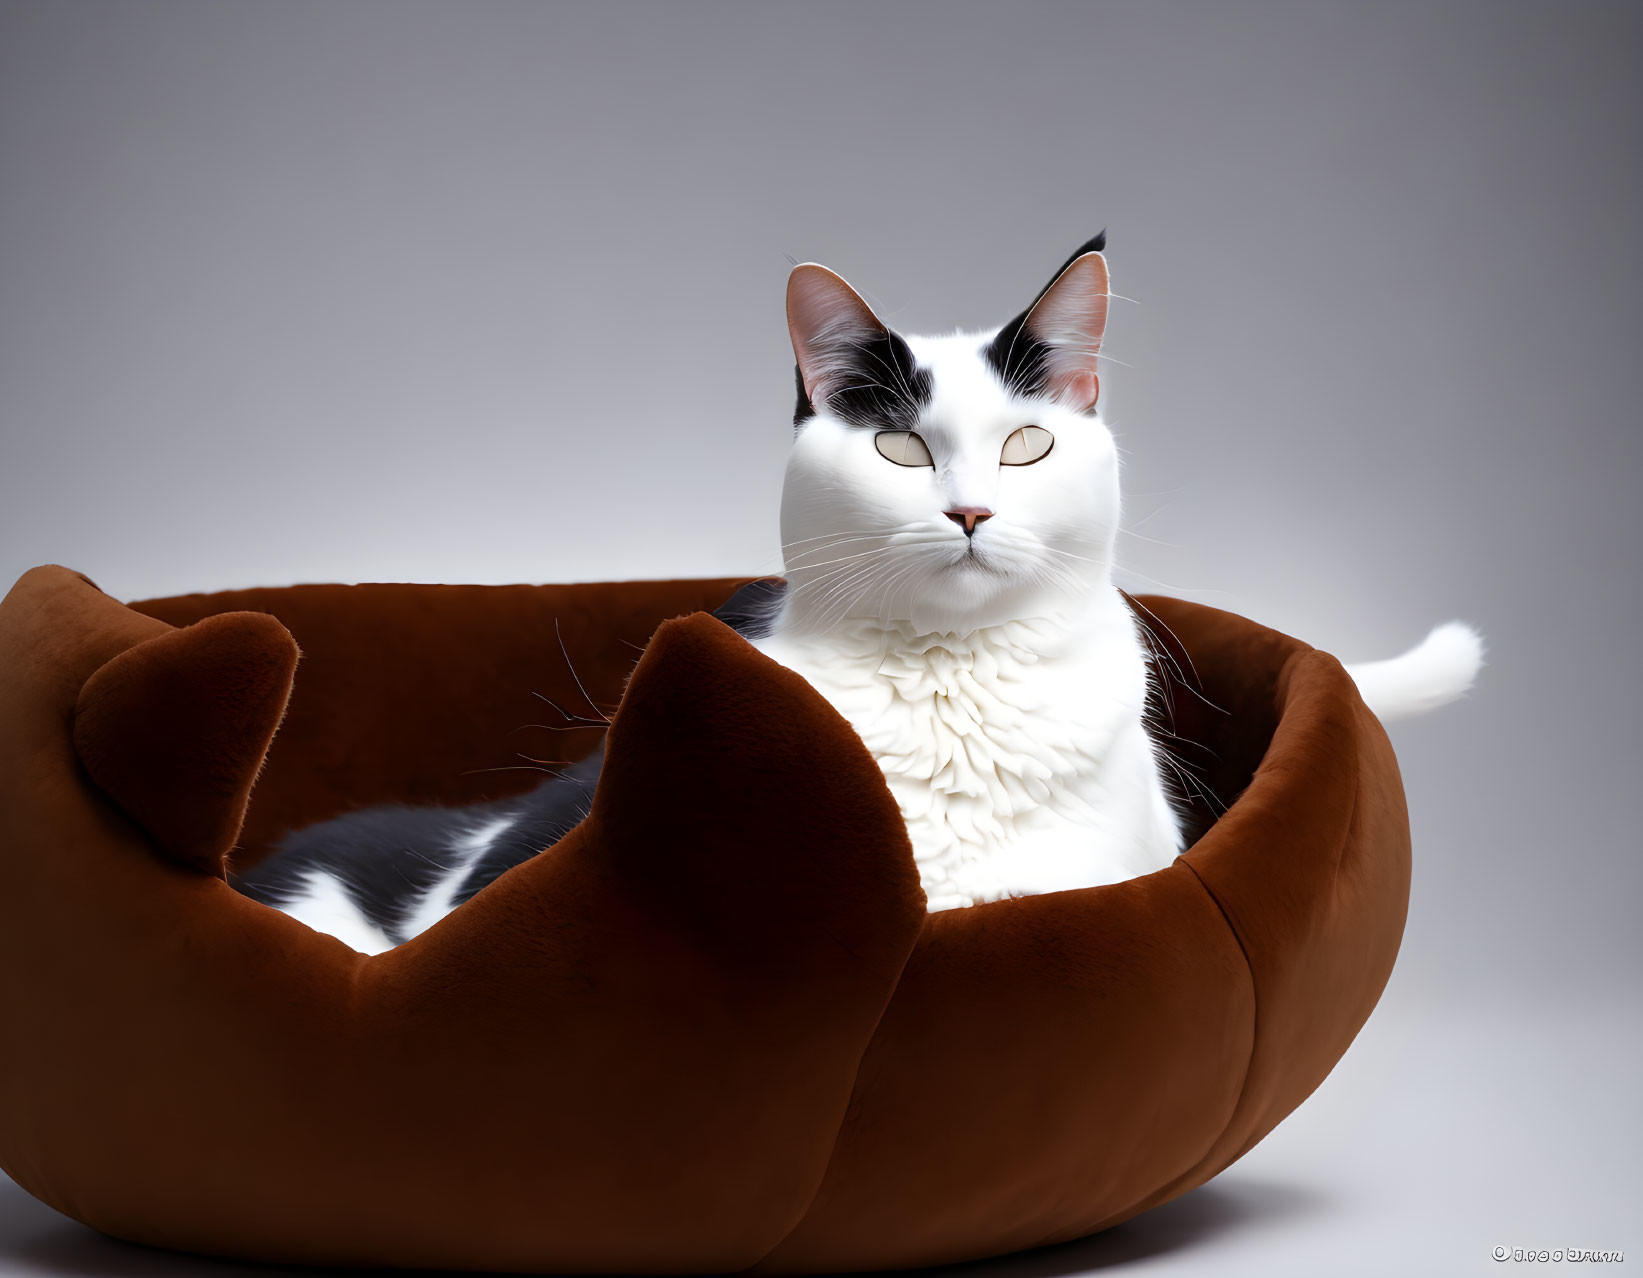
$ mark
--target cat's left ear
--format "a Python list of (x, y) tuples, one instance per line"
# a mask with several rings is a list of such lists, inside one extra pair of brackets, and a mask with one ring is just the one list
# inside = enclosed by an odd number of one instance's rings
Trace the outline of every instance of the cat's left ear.
[(1045, 395), (1081, 413), (1093, 409), (1099, 397), (1098, 355), (1104, 335), (1109, 300), (1109, 278), (1104, 256), (1097, 250), (1076, 255), (1027, 311), (1002, 329), (987, 350), (988, 359), (1008, 386), (1022, 393)]

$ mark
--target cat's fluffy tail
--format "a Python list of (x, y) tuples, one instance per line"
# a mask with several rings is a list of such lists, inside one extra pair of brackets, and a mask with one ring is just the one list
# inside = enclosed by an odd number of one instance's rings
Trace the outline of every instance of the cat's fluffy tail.
[(1460, 621), (1450, 621), (1435, 627), (1421, 643), (1395, 658), (1347, 666), (1365, 704), (1384, 722), (1420, 715), (1457, 699), (1472, 686), (1483, 663), (1484, 643), (1479, 631)]

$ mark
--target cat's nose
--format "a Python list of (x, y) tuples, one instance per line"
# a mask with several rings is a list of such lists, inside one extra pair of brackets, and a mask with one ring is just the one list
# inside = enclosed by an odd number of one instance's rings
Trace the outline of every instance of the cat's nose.
[(973, 536), (980, 523), (993, 516), (994, 512), (989, 509), (977, 507), (960, 507), (944, 512), (945, 516), (962, 527), (967, 536)]

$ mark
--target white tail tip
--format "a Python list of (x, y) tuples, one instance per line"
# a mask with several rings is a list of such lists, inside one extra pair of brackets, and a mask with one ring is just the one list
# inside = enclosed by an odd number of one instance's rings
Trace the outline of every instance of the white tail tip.
[(1486, 647), (1479, 632), (1467, 623), (1452, 621), (1436, 626), (1421, 643), (1398, 657), (1346, 667), (1367, 706), (1384, 722), (1420, 715), (1457, 699), (1472, 687), (1483, 664)]

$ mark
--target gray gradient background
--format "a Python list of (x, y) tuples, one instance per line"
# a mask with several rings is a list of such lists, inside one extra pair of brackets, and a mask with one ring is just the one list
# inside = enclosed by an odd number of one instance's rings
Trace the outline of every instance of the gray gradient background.
[[(1392, 653), (1451, 615), (1483, 627), (1491, 662), (1471, 700), (1393, 731), (1405, 772), (1418, 862), (1406, 949), (1380, 1010), (1336, 1074), (1277, 1133), (1209, 1188), (1094, 1241), (984, 1267), (1029, 1276), (1106, 1268), (1228, 1274), (1489, 1272), (1494, 1244), (1642, 1248), (1640, 1155), (1639, 684), (1627, 657), (1639, 635), (1639, 256), (1643, 23), (1637, 5), (708, 5), (50, 3), (0, 5), (0, 578), (58, 560), (122, 597), (313, 580), (534, 581), (755, 573), (778, 569), (776, 517), (792, 392), (781, 296), (789, 256), (828, 262), (908, 331), (997, 324), (1020, 308), (1072, 246), (1107, 225), (1115, 291), (1104, 386), (1129, 469), (1125, 583), (1233, 608), (1352, 659)], [(113, 1244), (60, 1219), (7, 1184), (0, 1193), (0, 1271), (79, 1274), (239, 1272)]]

